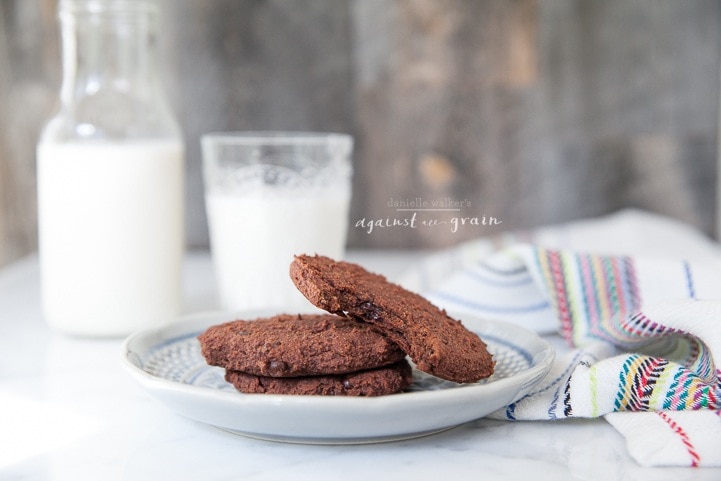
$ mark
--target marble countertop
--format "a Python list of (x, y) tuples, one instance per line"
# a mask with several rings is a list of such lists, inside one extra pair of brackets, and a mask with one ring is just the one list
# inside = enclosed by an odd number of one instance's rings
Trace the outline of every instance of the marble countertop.
[[(446, 477), (451, 479), (548, 480), (721, 480), (721, 469), (643, 468), (627, 455), (621, 435), (603, 420), (582, 420), (547, 422), (509, 422), (481, 419), (432, 436), (400, 442), (351, 446), (323, 446), (275, 443), (241, 437), (178, 416), (144, 391), (124, 370), (120, 363), (120, 340), (88, 340), (69, 338), (47, 329), (41, 317), (37, 259), (31, 256), (0, 270), (0, 480), (101, 480), (254, 480), (395, 479), (436, 480)], [(185, 311), (193, 312), (217, 308), (210, 260), (207, 251), (188, 254), (185, 267)], [(394, 251), (349, 253), (349, 258), (393, 279), (420, 257), (418, 253)]]

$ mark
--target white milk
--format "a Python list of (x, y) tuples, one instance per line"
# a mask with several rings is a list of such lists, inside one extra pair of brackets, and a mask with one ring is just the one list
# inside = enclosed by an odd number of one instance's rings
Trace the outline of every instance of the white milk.
[(181, 266), (184, 241), (183, 222), (183, 149), (181, 142), (153, 142), (128, 143), (40, 144), (38, 150), (39, 243), (43, 307), (47, 322), (53, 327), (72, 334), (91, 336), (119, 336), (166, 321), (177, 315), (181, 307)]
[(213, 259), (223, 307), (234, 310), (274, 308), (310, 311), (314, 308), (297, 290), (290, 279), (289, 266), (295, 254), (321, 254), (337, 259), (343, 256), (346, 238), (349, 194), (332, 192), (295, 196), (288, 191), (268, 189), (254, 194), (210, 192), (206, 196)]

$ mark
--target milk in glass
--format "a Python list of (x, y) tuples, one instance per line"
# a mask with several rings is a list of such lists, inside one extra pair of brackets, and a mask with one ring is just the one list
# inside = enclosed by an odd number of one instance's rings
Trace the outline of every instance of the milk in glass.
[(205, 195), (214, 263), (222, 305), (231, 310), (260, 309), (276, 306), (299, 310), (314, 310), (313, 306), (296, 289), (289, 276), (289, 266), (295, 254), (319, 254), (340, 260), (344, 253), (350, 195), (346, 192), (311, 192), (304, 195), (280, 189), (269, 192), (211, 192)]

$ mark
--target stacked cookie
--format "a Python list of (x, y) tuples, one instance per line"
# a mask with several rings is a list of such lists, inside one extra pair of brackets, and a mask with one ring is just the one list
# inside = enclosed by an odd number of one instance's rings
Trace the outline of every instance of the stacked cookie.
[(227, 380), (242, 392), (255, 393), (374, 396), (398, 392), (408, 387), (412, 381), (411, 369), (405, 357), (412, 359), (418, 369), (441, 378), (461, 383), (475, 382), (493, 374), (494, 362), (481, 339), (424, 298), (387, 281), (384, 277), (367, 271), (358, 265), (321, 256), (299, 255), (290, 266), (290, 274), (297, 288), (316, 306), (331, 313), (311, 315), (283, 315), (250, 321), (240, 320), (212, 327), (199, 336), (203, 355), (209, 364), (225, 368)]
[(226, 380), (242, 392), (251, 393), (375, 396), (397, 392), (409, 386), (412, 378), (410, 366), (398, 346), (381, 334), (362, 322), (333, 315), (282, 315), (250, 321), (239, 320), (212, 327), (199, 336), (203, 354), (208, 364), (226, 368)]

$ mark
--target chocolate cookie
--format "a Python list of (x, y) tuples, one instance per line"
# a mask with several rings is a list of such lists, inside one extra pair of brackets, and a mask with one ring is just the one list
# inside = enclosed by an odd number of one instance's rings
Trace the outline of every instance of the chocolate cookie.
[(339, 374), (389, 365), (405, 358), (404, 352), (386, 337), (365, 323), (328, 314), (309, 314), (305, 315), (282, 315), (250, 321), (239, 320), (211, 327), (199, 336), (202, 354), (208, 364), (261, 376), (288, 377), (328, 374)]
[(302, 255), (296, 256), (290, 267), (290, 275), (298, 289), (316, 306), (329, 312), (358, 318), (376, 327), (398, 345), (415, 362), (418, 369), (441, 378), (457, 382), (474, 382), (490, 376), (493, 372), (495, 364), (485, 345), (477, 335), (469, 331), (459, 322), (421, 296), (388, 281), (383, 276), (368, 272), (359, 265), (333, 260), (328, 257)]
[(412, 380), (412, 369), (406, 360), (395, 364), (370, 370), (365, 370), (346, 374), (298, 377), (276, 377), (258, 376), (238, 371), (226, 370), (225, 379), (241, 392), (253, 394), (281, 394), (304, 395), (349, 396), (377, 396), (397, 393), (408, 387)]

